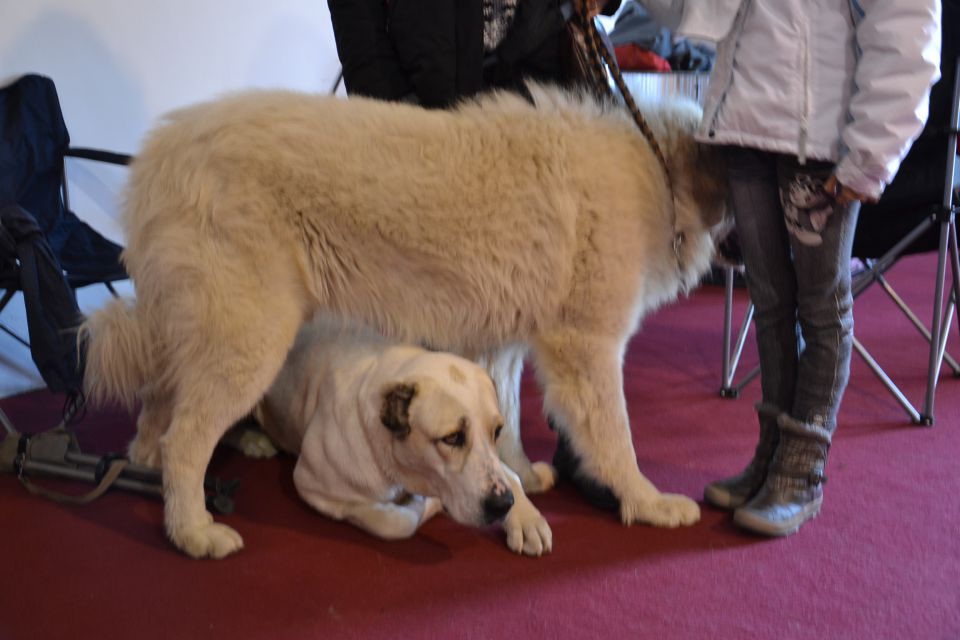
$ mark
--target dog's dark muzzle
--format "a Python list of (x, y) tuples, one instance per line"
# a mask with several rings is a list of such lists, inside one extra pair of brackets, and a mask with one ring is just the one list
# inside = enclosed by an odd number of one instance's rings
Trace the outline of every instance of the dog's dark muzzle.
[(494, 491), (488, 494), (483, 504), (484, 514), (487, 524), (503, 519), (511, 509), (514, 503), (514, 497), (511, 491), (508, 489), (499, 495)]

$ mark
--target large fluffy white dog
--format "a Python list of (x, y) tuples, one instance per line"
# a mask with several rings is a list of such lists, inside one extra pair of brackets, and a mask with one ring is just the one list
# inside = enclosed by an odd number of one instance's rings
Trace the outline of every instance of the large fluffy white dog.
[(321, 317), (302, 328), (282, 370), (253, 413), (272, 442), (298, 457), (293, 479), (301, 498), (319, 511), (335, 519), (347, 521), (385, 540), (411, 537), (425, 521), (443, 509), (458, 523), (479, 527), (502, 519), (509, 549), (536, 556), (552, 549), (552, 535), (549, 525), (524, 492), (519, 477), (499, 459), (495, 443), (504, 428), (496, 393), (488, 373), (475, 363), (445, 352), (432, 352), (416, 346), (393, 344), (368, 329), (343, 325), (342, 321)]
[[(235, 530), (213, 521), (204, 506), (202, 478), (215, 444), (231, 424), (253, 408), (276, 377), (302, 323), (319, 309), (352, 318), (395, 340), (451, 351), (481, 362), (493, 373), (507, 423), (499, 453), (533, 491), (551, 480), (530, 465), (519, 446), (516, 379), (525, 349), (529, 348), (544, 390), (545, 408), (580, 462), (579, 474), (611, 490), (623, 520), (670, 527), (697, 521), (699, 506), (687, 497), (661, 493), (638, 470), (621, 383), (621, 356), (642, 315), (695, 284), (713, 255), (711, 231), (723, 214), (722, 182), (709, 150), (691, 138), (701, 114), (694, 104), (670, 104), (645, 109), (645, 116), (658, 137), (673, 176), (673, 195), (648, 143), (621, 107), (532, 85), (533, 104), (513, 95), (491, 95), (446, 112), (360, 99), (343, 100), (286, 92), (254, 92), (180, 110), (152, 133), (132, 166), (125, 217), (127, 245), (123, 258), (136, 287), (136, 303), (114, 302), (89, 318), (86, 383), (91, 397), (142, 401), (137, 437), (129, 450), (134, 461), (163, 464), (166, 532), (176, 546), (193, 556), (223, 556), (243, 546)], [(672, 248), (675, 229), (685, 234), (679, 261)]]

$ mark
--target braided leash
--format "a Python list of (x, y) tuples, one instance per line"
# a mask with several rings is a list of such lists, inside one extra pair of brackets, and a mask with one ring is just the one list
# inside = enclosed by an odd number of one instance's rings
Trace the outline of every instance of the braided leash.
[(587, 51), (594, 73), (591, 83), (598, 96), (614, 95), (609, 87), (603, 66), (604, 62), (610, 70), (616, 85), (633, 117), (635, 123), (648, 142), (664, 173), (671, 196), (671, 222), (673, 230), (672, 246), (678, 266), (682, 271), (682, 246), (685, 240), (685, 234), (677, 229), (676, 206), (676, 194), (671, 174), (666, 159), (654, 134), (639, 109), (623, 78), (618, 66), (607, 49), (602, 43), (593, 19), (587, 15), (587, 1), (581, 1), (579, 8), (579, 19), (586, 39)]

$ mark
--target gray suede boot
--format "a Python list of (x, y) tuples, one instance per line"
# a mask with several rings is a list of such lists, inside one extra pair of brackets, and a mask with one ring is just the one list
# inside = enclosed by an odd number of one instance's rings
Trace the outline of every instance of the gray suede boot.
[(780, 439), (766, 479), (758, 494), (734, 512), (734, 523), (754, 533), (770, 536), (786, 536), (794, 533), (807, 521), (815, 517), (819, 512), (823, 498), (822, 485), (825, 481), (824, 470), (831, 439), (831, 432), (817, 425), (801, 423), (782, 413), (778, 420)]
[(711, 482), (704, 488), (704, 498), (710, 504), (718, 508), (731, 510), (741, 506), (756, 494), (763, 485), (779, 439), (779, 431), (776, 417), (781, 413), (779, 409), (771, 405), (759, 404), (755, 407), (759, 413), (760, 436), (753, 458), (744, 470), (735, 476)]

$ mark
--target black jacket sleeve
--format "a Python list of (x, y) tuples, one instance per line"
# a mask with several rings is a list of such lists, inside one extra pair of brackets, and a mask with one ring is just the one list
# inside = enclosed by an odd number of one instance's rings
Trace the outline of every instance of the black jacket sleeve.
[[(428, 107), (446, 107), (463, 94), (458, 83), (459, 70), (464, 65), (470, 65), (479, 79), (481, 62), (479, 55), (469, 61), (465, 58), (462, 43), (458, 41), (458, 19), (465, 17), (459, 15), (461, 5), (477, 5), (476, 13), (480, 18), (480, 3), (474, 0), (391, 0), (388, 18), (388, 29), (402, 68), (421, 104)], [(482, 36), (482, 23), (475, 21), (467, 25)]]
[(387, 10), (384, 0), (328, 0), (328, 4), (338, 53), (343, 70), (344, 83), (348, 93), (389, 100), (397, 100), (410, 93), (412, 88), (402, 68), (395, 49), (387, 31)]

